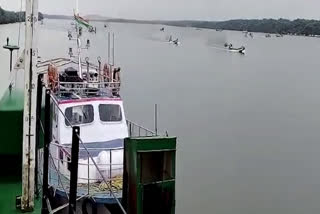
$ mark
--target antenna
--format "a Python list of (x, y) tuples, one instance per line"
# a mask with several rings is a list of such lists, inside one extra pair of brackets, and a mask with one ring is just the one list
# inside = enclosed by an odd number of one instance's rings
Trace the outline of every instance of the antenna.
[(108, 62), (110, 65), (110, 32), (108, 32)]
[(115, 43), (115, 37), (113, 32), (113, 40), (112, 51), (112, 55), (113, 63), (112, 63), (114, 67), (115, 63), (114, 55), (115, 53), (115, 47), (114, 49)]
[(75, 15), (78, 15), (79, 13), (79, 2), (80, 1), (76, 0), (76, 4)]
[(153, 116), (155, 116), (154, 120), (155, 124), (155, 133), (157, 137), (158, 135), (158, 106), (159, 105), (155, 104), (155, 108), (154, 111), (155, 115)]

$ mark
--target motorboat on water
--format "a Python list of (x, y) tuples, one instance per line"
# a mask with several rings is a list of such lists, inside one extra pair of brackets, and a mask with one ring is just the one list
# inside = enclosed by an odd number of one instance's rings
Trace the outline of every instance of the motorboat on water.
[(242, 54), (245, 54), (246, 51), (244, 46), (239, 47), (241, 48), (234, 48), (230, 47), (232, 48), (229, 47), (228, 49), (230, 52), (234, 52)]
[(174, 45), (180, 45), (180, 43), (178, 39), (178, 37), (176, 40), (172, 41)]
[(245, 31), (243, 32), (245, 36), (246, 37), (250, 36), (252, 39), (254, 37), (252, 32)]
[(233, 44), (229, 43), (231, 44), (225, 43), (224, 45), (225, 49), (226, 47), (228, 51), (233, 52), (244, 54), (245, 54), (246, 50), (244, 46), (242, 46), (239, 48), (235, 48), (234, 49)]
[(168, 42), (175, 45), (180, 45), (181, 44), (178, 38), (174, 40), (173, 40), (172, 36), (170, 36)]

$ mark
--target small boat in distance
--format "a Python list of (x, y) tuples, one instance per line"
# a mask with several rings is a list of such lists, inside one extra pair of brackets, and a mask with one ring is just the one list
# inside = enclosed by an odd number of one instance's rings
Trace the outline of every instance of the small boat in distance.
[(244, 46), (242, 46), (239, 48), (235, 48), (234, 49), (233, 44), (229, 43), (231, 44), (225, 43), (224, 45), (225, 49), (226, 47), (228, 51), (233, 52), (239, 53), (241, 54), (245, 54), (246, 50)]
[(179, 45), (180, 43), (178, 39), (178, 38), (172, 42), (174, 43), (172, 44)]
[(267, 38), (271, 38), (271, 33), (270, 35), (269, 33), (264, 36)]
[(168, 42), (175, 45), (180, 45), (180, 43), (178, 38), (175, 40), (173, 40), (172, 36), (170, 36)]
[(164, 26), (163, 28), (160, 29), (161, 32), (164, 32), (165, 30)]

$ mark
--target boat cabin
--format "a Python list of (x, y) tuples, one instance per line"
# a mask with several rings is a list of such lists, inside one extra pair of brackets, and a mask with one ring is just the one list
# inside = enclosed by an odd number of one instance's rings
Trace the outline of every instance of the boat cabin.
[(61, 174), (68, 178), (70, 175), (71, 150), (72, 144), (72, 127), (76, 126), (80, 127), (80, 139), (78, 174), (78, 183), (82, 183), (87, 184), (101, 182), (102, 178), (93, 163), (90, 157), (91, 156), (104, 174), (105, 177), (111, 180), (116, 177), (122, 177), (123, 169), (123, 149), (124, 139), (128, 137), (128, 129), (122, 100), (119, 93), (120, 87), (119, 68), (113, 69), (106, 65), (101, 73), (96, 67), (88, 66), (86, 72), (80, 72), (72, 67), (62, 67), (59, 71), (57, 66), (49, 65), (47, 76), (47, 82), (53, 93), (51, 103), (51, 109), (52, 141), (50, 149), (54, 162)]

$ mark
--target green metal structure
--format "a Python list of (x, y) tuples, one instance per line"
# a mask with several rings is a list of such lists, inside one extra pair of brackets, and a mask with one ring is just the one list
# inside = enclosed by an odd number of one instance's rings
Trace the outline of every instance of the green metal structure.
[[(23, 110), (24, 92), (20, 89), (15, 88), (11, 90), (7, 88), (0, 101), (0, 120), (5, 122), (1, 123), (0, 132), (1, 142), (2, 146), (0, 152), (0, 161), (5, 164), (0, 173), (0, 213), (6, 213), (10, 214), (21, 213), (20, 209), (16, 209), (16, 196), (22, 195), (21, 171), (22, 173), (22, 140), (23, 118)], [(41, 212), (41, 200), (36, 200), (36, 205), (32, 213), (37, 214)]]
[(176, 148), (176, 137), (145, 137), (143, 138), (127, 138), (125, 141), (124, 179), (123, 202), (126, 208), (128, 214), (175, 214), (175, 184)]
[(0, 132), (1, 141), (6, 145), (1, 147), (0, 153), (0, 157), (3, 155), (19, 155), (21, 160), (22, 148), (22, 141), (23, 119), (23, 108), (24, 94), (23, 90), (13, 89), (14, 90), (7, 89), (0, 101), (0, 116), (1, 120), (6, 122), (1, 123)]

